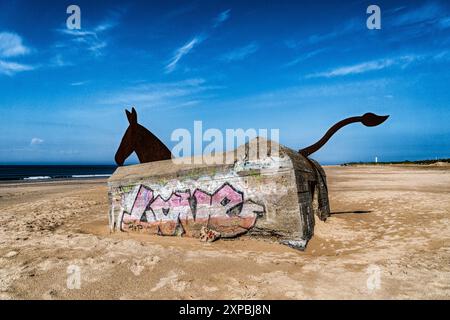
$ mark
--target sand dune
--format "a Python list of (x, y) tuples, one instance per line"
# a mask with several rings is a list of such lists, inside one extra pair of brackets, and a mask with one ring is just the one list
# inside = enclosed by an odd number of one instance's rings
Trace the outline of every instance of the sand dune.
[[(304, 253), (272, 242), (241, 237), (235, 240), (222, 240), (212, 243), (202, 243), (195, 239), (138, 235), (122, 233), (110, 234), (107, 225), (107, 188), (104, 180), (15, 184), (0, 184), (0, 299), (104, 299), (307, 299), (412, 299), (450, 298), (450, 168), (446, 166), (423, 167), (417, 166), (360, 166), (356, 167), (327, 167), (332, 215), (326, 222), (316, 221), (315, 235)], [(73, 276), (78, 270), (80, 275), (79, 289), (74, 285)]]

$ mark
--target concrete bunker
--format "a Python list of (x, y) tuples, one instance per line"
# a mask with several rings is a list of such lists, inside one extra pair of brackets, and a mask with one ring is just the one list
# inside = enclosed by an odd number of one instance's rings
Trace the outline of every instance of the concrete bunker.
[[(211, 230), (216, 237), (231, 238), (245, 233), (255, 237), (270, 237), (295, 248), (303, 249), (313, 234), (315, 216), (324, 221), (329, 215), (329, 208), (325, 173), (319, 164), (295, 151), (271, 141), (257, 138), (235, 150), (215, 157), (235, 157), (232, 164), (195, 164), (194, 160), (188, 162), (192, 164), (176, 164), (171, 160), (166, 160), (122, 167), (118, 168), (108, 181), (111, 207), (109, 217), (111, 231), (139, 232), (169, 236), (179, 235), (200, 238), (206, 230)], [(265, 153), (259, 152), (264, 144)], [(208, 163), (215, 161), (202, 161)]]
[[(330, 214), (326, 176), (322, 167), (308, 156), (318, 150), (341, 128), (352, 123), (360, 122), (367, 127), (378, 126), (389, 117), (370, 113), (341, 120), (331, 127), (319, 141), (297, 152), (277, 143), (258, 137), (232, 151), (208, 157), (202, 156), (182, 159), (190, 161), (173, 160), (170, 151), (159, 139), (138, 123), (136, 109), (126, 110), (129, 126), (124, 135), (115, 156), (116, 163), (120, 166), (108, 180), (110, 205), (109, 222), (111, 231), (140, 232), (165, 236), (188, 236), (210, 241), (220, 238), (232, 238), (246, 233), (255, 237), (269, 237), (297, 249), (303, 249), (314, 232), (315, 216), (324, 221)], [(122, 166), (126, 158), (135, 151), (141, 164), (129, 166)]]

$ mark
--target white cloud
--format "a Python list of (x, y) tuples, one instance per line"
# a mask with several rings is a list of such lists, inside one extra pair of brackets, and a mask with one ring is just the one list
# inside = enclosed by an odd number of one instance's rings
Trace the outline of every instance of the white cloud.
[(67, 61), (63, 58), (61, 54), (58, 54), (52, 58), (49, 65), (52, 67), (59, 67), (72, 66), (73, 64)]
[(0, 32), (0, 74), (11, 76), (15, 74), (20, 72), (27, 71), (35, 69), (35, 67), (30, 65), (19, 63), (17, 62), (4, 60), (4, 58), (9, 58), (21, 56), (29, 54), (31, 50), (23, 44), (23, 41), (21, 37), (15, 33), (7, 32)]
[(257, 43), (253, 42), (245, 46), (235, 49), (228, 53), (223, 55), (220, 59), (229, 62), (242, 60), (249, 56), (257, 51), (258, 51), (259, 47)]
[(75, 82), (69, 84), (72, 86), (82, 86), (90, 82), (88, 81), (78, 81), (80, 82)]
[(34, 66), (13, 62), (3, 61), (5, 60), (0, 60), (0, 74), (11, 76), (15, 74), (20, 72), (34, 70), (35, 68)]
[(444, 33), (449, 26), (450, 28), (450, 21), (448, 17), (448, 9), (438, 2), (428, 2), (422, 5), (403, 7), (396, 11), (385, 13), (383, 25), (388, 27), (396, 29), (386, 37), (385, 41), (403, 43), (407, 42), (411, 43), (416, 41), (415, 39), (427, 37), (427, 40), (432, 39), (436, 41), (441, 37), (448, 38), (448, 36)]
[(166, 73), (170, 73), (174, 71), (177, 65), (177, 64), (183, 56), (187, 55), (193, 48), (204, 40), (204, 37), (200, 36), (196, 36), (190, 41), (181, 47), (177, 49), (174, 55), (170, 61), (166, 66), (165, 69), (166, 69)]
[(106, 41), (101, 41), (103, 42), (99, 42), (92, 44), (89, 48), (88, 46), (88, 50), (94, 54), (95, 56), (99, 56), (103, 54), (102, 49), (106, 48), (108, 44), (107, 43)]
[[(215, 103), (215, 107), (224, 110), (238, 109), (245, 105), (250, 111), (254, 108), (265, 108), (287, 112), (286, 110), (297, 112), (302, 109), (303, 116), (308, 119), (310, 114), (317, 112), (316, 106), (323, 110), (328, 110), (335, 112), (338, 110), (331, 110), (338, 105), (343, 105), (347, 107), (356, 101), (365, 101), (367, 97), (374, 96), (381, 97), (392, 93), (392, 86), (398, 82), (398, 78), (377, 78), (379, 79), (367, 80), (328, 82), (317, 84), (305, 84), (259, 93), (236, 98), (231, 100), (225, 99), (220, 99)], [(402, 78), (402, 84), (406, 85)]]
[(43, 143), (44, 141), (45, 140), (35, 137), (31, 139), (30, 145), (38, 145)]
[(22, 38), (18, 35), (14, 33), (6, 32), (0, 32), (0, 57), (6, 58), (20, 56), (28, 54), (31, 50), (23, 44)]
[(421, 55), (405, 55), (398, 57), (385, 59), (375, 60), (353, 65), (340, 67), (324, 72), (315, 73), (307, 75), (306, 78), (319, 78), (323, 77), (327, 78), (359, 74), (368, 72), (373, 71), (385, 69), (392, 66), (399, 66), (403, 68), (407, 67), (411, 63), (415, 61), (421, 60), (425, 57)]
[(449, 50), (445, 50), (435, 54), (432, 56), (433, 60), (438, 61), (448, 61), (450, 57), (450, 52)]
[(100, 30), (102, 31), (79, 30), (75, 30), (63, 29), (59, 30), (60, 33), (73, 37), (69, 39), (70, 43), (59, 43), (58, 47), (62, 48), (63, 47), (73, 48), (74, 44), (78, 48), (86, 50), (90, 52), (95, 56), (99, 56), (103, 55), (103, 49), (107, 47), (107, 41), (101, 40), (98, 33), (108, 30), (101, 27)]
[(218, 27), (219, 26), (224, 22), (229, 19), (231, 10), (231, 8), (220, 13), (214, 20), (214, 28)]
[[(186, 55), (193, 50), (195, 46), (196, 46), (208, 38), (210, 32), (205, 32), (196, 36), (191, 40), (176, 50), (175, 50), (174, 54), (165, 67), (165, 73), (169, 73), (173, 72), (176, 68), (179, 61)], [(214, 19), (214, 23), (213, 28), (217, 28), (224, 22), (229, 19), (231, 8), (222, 12)]]
[(59, 49), (63, 48), (67, 48), (71, 49), (76, 48), (90, 52), (93, 56), (98, 57), (104, 55), (104, 49), (108, 46), (108, 42), (104, 39), (104, 35), (118, 25), (118, 19), (120, 18), (120, 14), (116, 13), (109, 18), (89, 29), (85, 28), (79, 30), (75, 29), (71, 30), (66, 28), (58, 29), (59, 33), (71, 37), (67, 40), (57, 43), (56, 47)]
[(427, 3), (422, 6), (418, 7), (417, 6), (413, 6), (414, 9), (408, 11), (400, 10), (401, 14), (397, 14), (393, 15), (392, 24), (396, 26), (401, 26), (415, 24), (430, 21), (434, 22), (436, 18), (441, 17), (445, 9), (441, 7), (442, 6), (437, 3), (430, 2), (432, 3)]
[(94, 31), (97, 32), (103, 32), (109, 30), (113, 28), (118, 24), (116, 20), (110, 20), (102, 23), (95, 27)]
[(308, 75), (307, 78), (326, 77), (330, 77), (343, 76), (347, 75), (364, 73), (370, 71), (376, 70), (380, 70), (390, 66), (394, 64), (394, 61), (390, 59), (384, 59), (386, 60), (381, 60), (365, 62), (363, 63), (350, 66), (346, 66), (337, 68), (330, 71), (312, 74)]
[(358, 95), (364, 96), (368, 94), (387, 89), (395, 81), (387, 78), (377, 78), (379, 79), (370, 80), (352, 81), (329, 84), (315, 84), (289, 87), (285, 89), (276, 90), (270, 93), (266, 93), (259, 96), (260, 100), (262, 101), (271, 99), (281, 104), (283, 100), (297, 102), (303, 99), (313, 98), (314, 99), (328, 97), (334, 98), (335, 97)]
[(327, 50), (323, 48), (315, 50), (311, 51), (310, 51), (301, 55), (295, 59), (284, 65), (284, 67), (291, 67), (296, 65), (317, 55)]
[(84, 37), (91, 36), (95, 38), (98, 38), (97, 33), (93, 31), (86, 30), (68, 29), (64, 28), (59, 30), (60, 33), (78, 37)]
[(294, 39), (290, 39), (283, 41), (288, 48), (293, 49), (314, 45), (335, 39), (341, 37), (353, 34), (359, 30), (360, 30), (361, 21), (358, 19), (351, 19), (337, 28), (330, 32), (322, 34), (313, 34), (305, 39), (298, 40)]
[(198, 104), (205, 92), (217, 89), (217, 87), (207, 86), (204, 79), (194, 78), (182, 81), (159, 83), (145, 83), (132, 87), (126, 88), (118, 92), (109, 93), (99, 101), (102, 104), (110, 105), (131, 106), (135, 105), (141, 108), (150, 107), (168, 107), (176, 105), (181, 105), (185, 106), (194, 104), (193, 101)]

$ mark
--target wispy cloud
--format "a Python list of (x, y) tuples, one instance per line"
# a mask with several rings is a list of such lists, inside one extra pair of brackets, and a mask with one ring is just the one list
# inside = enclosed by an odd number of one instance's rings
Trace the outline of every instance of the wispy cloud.
[(283, 66), (285, 67), (291, 67), (296, 65), (317, 55), (327, 50), (324, 48), (320, 48), (322, 49), (319, 49), (307, 52), (299, 56), (293, 60), (288, 63)]
[(67, 61), (63, 58), (61, 54), (56, 54), (50, 61), (49, 66), (52, 67), (60, 67), (71, 66), (74, 64), (72, 63)]
[(75, 82), (69, 84), (72, 86), (81, 86), (85, 85), (89, 83), (89, 81), (78, 81), (80, 82)]
[[(176, 68), (178, 63), (182, 58), (193, 50), (197, 45), (201, 43), (209, 37), (209, 32), (204, 32), (198, 35), (197, 35), (190, 40), (181, 47), (176, 49), (172, 57), (169, 62), (165, 67), (165, 73), (169, 73), (173, 72)], [(213, 28), (217, 28), (224, 22), (229, 19), (230, 14), (231, 10), (229, 9), (220, 13), (214, 20)]]
[(108, 93), (108, 96), (100, 99), (99, 103), (108, 105), (129, 106), (136, 105), (143, 108), (148, 107), (169, 107), (178, 105), (181, 106), (188, 106), (196, 104), (202, 99), (202, 96), (205, 92), (217, 89), (217, 87), (206, 85), (205, 79), (197, 78), (174, 82), (152, 83), (145, 83), (137, 85), (133, 87), (126, 88), (119, 92)]
[[(440, 43), (443, 35), (447, 39), (447, 34), (436, 34), (437, 31), (446, 32), (450, 25), (450, 19), (448, 16), (448, 9), (437, 1), (429, 1), (423, 4), (396, 7), (382, 11), (382, 27), (386, 32), (382, 39), (383, 43), (390, 42), (402, 42), (423, 37), (428, 37), (427, 40), (435, 40)], [(334, 46), (338, 49), (341, 44), (335, 42), (342, 39), (346, 41), (358, 39), (358, 42), (364, 42), (363, 38), (367, 37), (367, 31), (364, 16), (359, 16), (339, 25), (329, 32), (306, 35), (301, 35), (297, 37), (292, 37), (284, 41), (285, 45), (291, 49), (317, 48), (317, 46), (328, 42), (330, 47)], [(429, 37), (432, 33), (433, 37)]]
[(98, 36), (96, 32), (82, 29), (68, 29), (64, 28), (59, 30), (60, 33), (73, 36), (80, 37), (87, 37), (91, 36), (95, 38), (98, 38)]
[(231, 9), (229, 9), (222, 12), (214, 19), (214, 23), (213, 27), (216, 28), (229, 19), (230, 15)]
[(326, 33), (322, 33), (312, 34), (305, 38), (300, 40), (290, 39), (286, 40), (285, 44), (288, 48), (293, 49), (305, 47), (319, 44), (324, 42), (333, 40), (337, 38), (351, 34), (358, 30), (365, 30), (360, 26), (363, 25), (361, 21), (357, 19), (352, 19), (347, 22), (334, 29), (334, 30)]
[(44, 140), (40, 138), (34, 137), (33, 139), (32, 137), (30, 144), (31, 146), (36, 145), (38, 145), (44, 143)]
[(311, 35), (308, 39), (309, 44), (315, 44), (330, 40), (343, 35), (348, 34), (354, 30), (356, 30), (355, 29), (357, 25), (354, 20), (351, 20), (351, 21), (344, 25), (343, 27), (339, 28), (332, 32), (323, 34), (315, 34)]
[(404, 7), (393, 15), (390, 24), (396, 26), (405, 25), (416, 24), (424, 22), (435, 21), (442, 17), (444, 11), (439, 3), (433, 2), (428, 2), (421, 6), (413, 6), (414, 9), (410, 10), (405, 10), (405, 7)]
[[(225, 99), (218, 101), (215, 106), (222, 109), (240, 108), (244, 105), (250, 109), (257, 108), (268, 108), (272, 110), (278, 109), (283, 111), (290, 110), (295, 111), (302, 110), (304, 117), (309, 118), (308, 114), (316, 112), (315, 108), (311, 108), (311, 106), (320, 106), (321, 110), (330, 110), (336, 101), (355, 101), (355, 99), (365, 99), (368, 97), (378, 95), (384, 99), (388, 99), (383, 96), (392, 94), (392, 86), (398, 80), (394, 78), (379, 78), (370, 80), (354, 80), (346, 81), (317, 83), (294, 86), (288, 86), (281, 89), (270, 90), (229, 100)], [(405, 80), (401, 83), (405, 84)]]
[(170, 73), (174, 71), (176, 67), (178, 62), (180, 61), (183, 56), (187, 55), (190, 51), (194, 49), (194, 47), (200, 43), (204, 40), (204, 36), (197, 36), (176, 50), (174, 55), (170, 61), (166, 66), (165, 69), (166, 69), (166, 73)]
[(341, 76), (356, 74), (364, 73), (370, 71), (383, 69), (393, 65), (395, 61), (391, 59), (384, 59), (382, 60), (370, 61), (354, 65), (341, 67), (325, 72), (316, 73), (307, 75), (307, 78), (328, 77), (326, 78)]
[(317, 78), (324, 77), (328, 78), (335, 77), (351, 75), (360, 74), (372, 71), (381, 70), (395, 65), (403, 68), (408, 66), (411, 63), (423, 59), (423, 55), (405, 55), (403, 56), (369, 61), (353, 65), (339, 67), (328, 71), (310, 74), (307, 75), (306, 78)]
[(93, 55), (97, 57), (103, 55), (103, 49), (107, 46), (107, 42), (105, 40), (101, 40), (98, 34), (104, 31), (98, 31), (76, 30), (62, 29), (58, 31), (65, 35), (71, 36), (68, 43), (58, 43), (57, 47), (62, 48), (60, 47), (76, 48), (89, 51)]
[(0, 60), (0, 74), (11, 76), (17, 73), (27, 71), (34, 70), (35, 68), (34, 66), (30, 65), (13, 62), (3, 61), (5, 60)]
[(221, 56), (220, 59), (227, 62), (238, 61), (243, 60), (252, 54), (258, 51), (259, 47), (259, 45), (255, 42), (253, 42), (245, 46), (238, 48), (235, 49)]
[(101, 23), (94, 28), (94, 31), (98, 33), (99, 32), (103, 32), (112, 29), (118, 25), (118, 21), (115, 19), (110, 19)]
[(427, 40), (435, 40), (440, 43), (443, 36), (446, 40), (449, 36), (445, 33), (450, 26), (450, 20), (448, 16), (448, 9), (438, 2), (428, 2), (420, 6), (401, 7), (395, 12), (390, 12), (384, 16), (384, 26), (393, 31), (385, 40), (392, 42), (403, 42), (414, 39), (427, 37)]
[(107, 33), (118, 26), (121, 13), (117, 12), (111, 12), (109, 16), (104, 20), (91, 28), (73, 29), (62, 28), (57, 30), (60, 34), (70, 37), (64, 39), (56, 44), (55, 47), (59, 49), (63, 48), (85, 50), (91, 53), (92, 56), (97, 57), (104, 55), (105, 51), (104, 49), (108, 46)]
[(10, 61), (11, 58), (17, 58), (20, 56), (26, 55), (30, 53), (31, 49), (25, 46), (22, 39), (18, 34), (10, 32), (0, 32), (0, 74), (11, 76), (17, 73), (25, 71), (29, 71), (35, 69), (35, 66), (30, 65), (16, 62), (14, 61)]
[(0, 32), (0, 57), (6, 58), (20, 56), (28, 54), (31, 50), (23, 44), (23, 41), (21, 37), (15, 33), (5, 32)]

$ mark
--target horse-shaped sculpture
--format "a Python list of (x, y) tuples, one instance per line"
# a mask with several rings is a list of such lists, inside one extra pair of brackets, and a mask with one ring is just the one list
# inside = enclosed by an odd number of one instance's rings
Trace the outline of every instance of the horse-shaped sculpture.
[(171, 159), (172, 155), (169, 149), (151, 132), (137, 122), (137, 113), (133, 106), (131, 113), (127, 110), (125, 110), (129, 122), (129, 126), (124, 135), (115, 156), (116, 165), (122, 166), (127, 158), (135, 151), (140, 162), (141, 163), (151, 162), (155, 161)]
[[(133, 151), (137, 154), (138, 158), (141, 163), (171, 159), (172, 155), (169, 149), (154, 135), (144, 127), (137, 123), (137, 115), (136, 111), (133, 107), (131, 113), (125, 109), (130, 126), (127, 129), (115, 156), (115, 160), (118, 165), (122, 166), (127, 157), (131, 155)], [(332, 126), (319, 141), (303, 149), (299, 150), (299, 153), (306, 157), (317, 151), (341, 128), (349, 124), (359, 122), (368, 127), (378, 126), (386, 120), (389, 116), (381, 116), (371, 113), (367, 113), (362, 116), (350, 117), (343, 120)]]
[[(279, 145), (276, 157), (272, 152), (272, 141), (265, 151), (251, 152), (249, 148), (259, 148), (260, 143), (267, 140), (259, 137), (237, 148), (246, 153), (244, 158), (238, 158), (235, 154), (235, 163), (212, 165), (205, 162), (202, 168), (189, 165), (172, 166), (170, 160), (164, 163), (165, 172), (161, 172), (170, 182), (161, 183), (160, 176), (151, 170), (152, 165), (132, 166), (128, 168), (118, 168), (109, 181), (111, 205), (110, 225), (113, 230), (134, 231), (165, 235), (184, 234), (195, 237), (234, 237), (246, 232), (256, 236), (277, 236), (281, 243), (303, 250), (308, 240), (313, 236), (315, 216), (324, 222), (330, 215), (328, 190), (325, 171), (317, 161), (308, 157), (318, 150), (341, 128), (351, 123), (360, 122), (367, 127), (376, 126), (384, 122), (389, 116), (379, 116), (372, 113), (367, 113), (362, 116), (352, 117), (342, 120), (331, 127), (319, 141), (306, 148), (296, 151)], [(120, 166), (134, 150), (142, 163), (172, 158), (171, 153), (165, 145), (149, 131), (138, 124), (136, 112), (133, 108), (131, 113), (126, 111), (130, 125), (125, 134), (116, 155), (116, 161)], [(264, 192), (260, 192), (262, 184), (276, 192), (279, 187), (287, 191), (274, 197), (266, 197)], [(171, 189), (171, 194), (167, 199), (161, 196)], [(252, 161), (255, 155), (263, 161)], [(265, 168), (269, 168), (264, 174), (260, 174)]]

